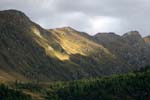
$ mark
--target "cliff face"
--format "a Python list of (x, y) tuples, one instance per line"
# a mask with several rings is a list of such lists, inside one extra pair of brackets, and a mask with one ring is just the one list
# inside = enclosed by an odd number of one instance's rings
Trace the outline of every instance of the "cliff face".
[(146, 56), (149, 54), (149, 49), (144, 49), (148, 47), (142, 37), (136, 34), (133, 36), (128, 34), (123, 36), (118, 36), (113, 33), (105, 34), (98, 34), (93, 37), (88, 35), (85, 33), (77, 31), (69, 27), (65, 27), (61, 28), (47, 30), (38, 25), (30, 20), (25, 14), (19, 11), (13, 10), (7, 10), (5, 11), (0, 11), (0, 73), (0, 80), (5, 80), (9, 81), (18, 79), (19, 80), (27, 81), (32, 80), (46, 81), (57, 80), (70, 80), (83, 78), (100, 76), (105, 75), (110, 75), (114, 73), (123, 73), (128, 71), (137, 69), (141, 66), (144, 66), (149, 63), (148, 59), (150, 56)]

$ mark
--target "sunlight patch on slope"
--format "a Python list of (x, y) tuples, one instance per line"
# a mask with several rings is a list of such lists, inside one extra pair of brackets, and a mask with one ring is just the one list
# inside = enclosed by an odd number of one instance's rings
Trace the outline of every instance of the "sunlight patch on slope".
[(20, 80), (27, 81), (29, 79), (27, 79), (23, 76), (22, 75), (15, 72), (6, 71), (2, 70), (0, 70), (0, 82), (7, 82), (16, 80)]
[[(75, 40), (75, 38), (74, 40), (75, 36), (70, 37), (70, 35), (65, 33), (64, 31), (58, 30), (54, 30), (53, 34), (56, 35), (56, 36), (59, 40), (59, 42), (64, 50), (70, 55), (74, 54), (78, 54), (86, 56), (86, 54), (82, 51), (83, 47), (82, 49), (82, 44), (76, 42), (80, 40)], [(72, 34), (74, 34), (73, 32)]]
[(42, 38), (42, 37), (39, 30), (38, 30), (34, 25), (31, 29), (34, 34), (41, 38)]
[(67, 54), (63, 54), (59, 52), (58, 53), (55, 49), (54, 51), (54, 47), (53, 49), (51, 45), (50, 45), (48, 40), (42, 36), (39, 30), (38, 30), (35, 26), (31, 28), (33, 33), (34, 33), (36, 37), (34, 38), (37, 43), (46, 50), (45, 51), (45, 52), (47, 56), (53, 57), (56, 58), (54, 57), (58, 58), (58, 59), (63, 61), (64, 60), (69, 60), (69, 56)]
[(54, 52), (57, 57), (61, 60), (63, 61), (68, 60), (70, 59), (69, 55), (60, 53), (61, 52), (54, 51), (56, 52)]
[(110, 54), (110, 52), (102, 46), (93, 42), (94, 41), (91, 41), (88, 39), (84, 37), (79, 34), (78, 33), (78, 32), (72, 30), (71, 32), (63, 29), (54, 29), (56, 30), (52, 30), (54, 31), (53, 34), (57, 36), (58, 39), (59, 37), (59, 41), (64, 50), (67, 50), (65, 51), (69, 54), (79, 54), (85, 56), (91, 55), (90, 54), (95, 52), (99, 52), (100, 49), (104, 51), (106, 52), (104, 53)]
[[(99, 53), (99, 51), (103, 51), (109, 55), (111, 55), (109, 51), (102, 46), (97, 44), (82, 36), (77, 32), (73, 30), (69, 30), (69, 31), (65, 29), (55, 29), (50, 31), (51, 36), (50, 34), (49, 38), (44, 37), (36, 28), (33, 28), (32, 31), (37, 34), (35, 34), (35, 39), (38, 44), (45, 49), (45, 51), (46, 55), (50, 57), (57, 58), (60, 60), (64, 61), (65, 60), (70, 60), (70, 56), (78, 54), (79, 55), (85, 56), (89, 56), (93, 54)], [(55, 44), (59, 44), (61, 46), (59, 47), (55, 46)], [(61, 47), (62, 49), (66, 52), (61, 51)]]
[(69, 56), (78, 54), (76, 55), (89, 56), (97, 55), (100, 56), (98, 57), (103, 56), (103, 52), (108, 58), (111, 58), (109, 59), (116, 58), (112, 54), (111, 52), (101, 45), (94, 42), (81, 35), (81, 33), (72, 29), (68, 31), (68, 29), (64, 28), (59, 28), (55, 29), (49, 31), (57, 38), (59, 43), (64, 50), (66, 51)]

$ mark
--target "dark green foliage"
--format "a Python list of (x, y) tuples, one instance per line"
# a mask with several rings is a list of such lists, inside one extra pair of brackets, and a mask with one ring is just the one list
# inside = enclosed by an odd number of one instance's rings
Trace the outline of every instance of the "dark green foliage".
[[(17, 90), (29, 91), (34, 94), (40, 94), (39, 96), (45, 100), (150, 100), (150, 71), (149, 67), (145, 67), (138, 71), (127, 73), (129, 74), (115, 75), (111, 76), (92, 79), (79, 80), (73, 81), (62, 82), (40, 83), (23, 83), (16, 81), (14, 86), (11, 86), (15, 89), (9, 89), (7, 86), (3, 85), (0, 86), (0, 100), (31, 100), (31, 97), (22, 93), (22, 92)], [(36, 99), (37, 98), (33, 99), (36, 100)]]
[(31, 97), (32, 96), (27, 95), (22, 92), (17, 90), (11, 89), (7, 86), (3, 84), (1, 84), (0, 87), (0, 100), (32, 100)]
[(15, 86), (17, 89), (29, 90), (33, 92), (41, 92), (42, 88), (39, 84), (33, 83), (21, 83), (17, 82), (16, 81)]
[[(49, 100), (150, 100), (150, 72), (147, 68), (146, 71), (138, 72), (134, 73), (130, 73), (123, 75), (114, 75), (110, 77), (99, 78), (95, 79), (85, 80), (69, 82), (63, 83), (61, 86), (61, 83), (53, 85), (47, 94), (47, 95), (46, 99)], [(53, 88), (54, 87), (56, 88)]]

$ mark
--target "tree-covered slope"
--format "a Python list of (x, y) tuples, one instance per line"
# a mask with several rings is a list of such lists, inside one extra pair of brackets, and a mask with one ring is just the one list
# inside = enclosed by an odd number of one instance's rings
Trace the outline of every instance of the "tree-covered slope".
[(95, 79), (83, 80), (70, 82), (64, 83), (58, 83), (51, 86), (51, 88), (47, 94), (47, 100), (149, 100), (150, 98), (150, 70), (144, 69), (142, 71), (131, 73), (126, 74), (122, 75), (114, 75), (110, 77), (104, 77)]
[[(15, 82), (10, 84), (11, 89), (17, 91), (22, 91), (32, 97), (32, 100), (149, 100), (150, 98), (150, 67), (148, 66), (144, 68), (142, 68), (138, 71), (131, 72), (126, 74), (118, 74), (107, 77), (101, 77), (86, 79), (82, 80), (68, 81), (47, 82), (36, 83), (30, 82), (32, 83), (26, 83), (18, 81)], [(12, 93), (13, 92), (9, 91), (7, 93), (12, 95)], [(20, 95), (22, 95), (22, 92), (20, 92), (19, 96)], [(4, 98), (8, 98), (4, 95), (3, 96)], [(14, 97), (18, 95), (16, 94), (14, 94)], [(4, 93), (6, 92), (1, 92)]]
[(0, 100), (32, 100), (32, 97), (29, 95), (25, 94), (21, 91), (20, 91), (13, 89), (9, 88), (9, 87), (3, 84), (1, 84), (0, 87)]

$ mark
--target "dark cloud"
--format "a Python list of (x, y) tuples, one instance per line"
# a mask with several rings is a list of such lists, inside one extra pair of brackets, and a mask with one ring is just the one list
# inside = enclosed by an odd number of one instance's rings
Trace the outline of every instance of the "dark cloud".
[(128, 31), (132, 30), (136, 30), (140, 31), (143, 36), (148, 35), (150, 34), (150, 27), (149, 29), (150, 24), (149, 20), (150, 16), (149, 11), (150, 13), (150, 1), (148, 0), (1, 0), (0, 3), (0, 10), (11, 9), (16, 9), (20, 10), (24, 12), (34, 21), (38, 23), (42, 26), (46, 28), (53, 28), (57, 27), (70, 26), (82, 31), (89, 32), (87, 33), (93, 34), (98, 32), (109, 31), (113, 31), (119, 34), (122, 34)]

